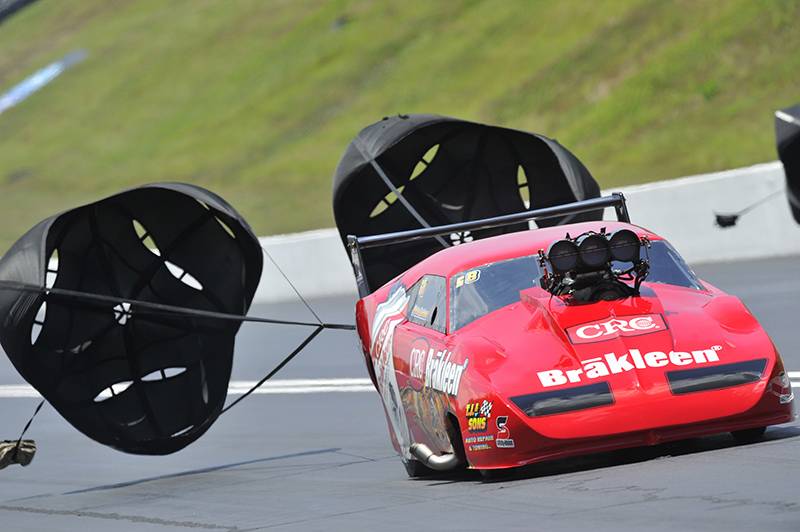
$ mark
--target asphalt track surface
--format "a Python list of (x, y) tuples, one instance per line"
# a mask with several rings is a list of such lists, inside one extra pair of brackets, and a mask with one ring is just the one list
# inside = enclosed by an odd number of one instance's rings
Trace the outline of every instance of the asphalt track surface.
[[(800, 494), (797, 489), (797, 474), (800, 469), (800, 424), (769, 428), (763, 443), (736, 446), (727, 435), (535, 466), (501, 481), (483, 482), (477, 473), (410, 481), (390, 446), (382, 409), (376, 392), (254, 395), (223, 416), (203, 438), (182, 452), (166, 457), (141, 457), (125, 455), (96, 444), (70, 427), (48, 406), (42, 411), (29, 434), (38, 441), (39, 452), (30, 467), (12, 466), (0, 472), (0, 527), (3, 531), (50, 530), (113, 531), (246, 530), (528, 530), (657, 531), (800, 530)], [(763, 323), (783, 355), (788, 370), (800, 371), (800, 257), (701, 266), (695, 269), (703, 278), (741, 297)], [(278, 375), (282, 378), (367, 377), (352, 332), (324, 332), (304, 354)], [(300, 339), (303, 331), (246, 324), (238, 340), (234, 379), (255, 380)], [(0, 399), (0, 437), (14, 438), (37, 404), (34, 398)], [(352, 300), (344, 298), (313, 302), (325, 320), (352, 321)], [(300, 308), (256, 307), (255, 313), (264, 316), (305, 317)], [(21, 384), (21, 379), (3, 356), (0, 360), (0, 384)]]

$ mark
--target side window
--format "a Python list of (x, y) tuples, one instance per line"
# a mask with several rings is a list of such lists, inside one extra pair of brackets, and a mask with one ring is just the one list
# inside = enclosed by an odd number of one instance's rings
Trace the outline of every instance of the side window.
[(408, 320), (416, 324), (445, 333), (446, 311), (446, 283), (443, 277), (431, 275), (426, 275), (417, 282), (412, 289), (412, 295), (407, 316)]

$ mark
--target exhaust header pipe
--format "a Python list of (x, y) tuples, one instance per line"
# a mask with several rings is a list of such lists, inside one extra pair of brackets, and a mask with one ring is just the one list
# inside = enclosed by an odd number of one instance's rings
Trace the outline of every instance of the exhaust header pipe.
[(459, 464), (459, 457), (454, 453), (448, 453), (440, 455), (435, 455), (427, 445), (419, 443), (415, 443), (410, 446), (410, 453), (419, 461), (424, 465), (429, 468), (436, 471), (448, 471), (456, 468)]

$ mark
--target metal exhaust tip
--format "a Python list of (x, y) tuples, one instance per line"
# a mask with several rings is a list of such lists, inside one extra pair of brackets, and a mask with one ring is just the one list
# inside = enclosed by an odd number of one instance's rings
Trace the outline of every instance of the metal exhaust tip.
[(415, 443), (410, 446), (410, 453), (419, 461), (424, 465), (429, 468), (436, 471), (448, 471), (456, 468), (459, 464), (458, 456), (454, 453), (448, 453), (440, 455), (435, 455), (427, 445), (419, 443)]

